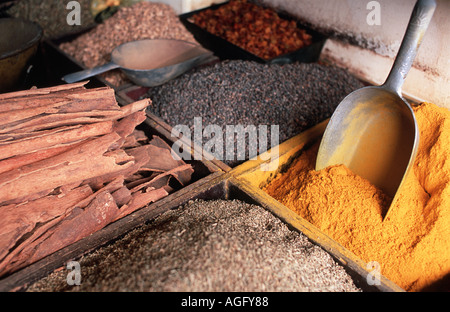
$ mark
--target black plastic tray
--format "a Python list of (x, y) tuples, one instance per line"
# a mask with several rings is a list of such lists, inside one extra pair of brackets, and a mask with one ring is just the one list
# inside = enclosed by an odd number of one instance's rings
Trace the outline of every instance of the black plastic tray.
[[(267, 60), (259, 57), (241, 48), (218, 36), (212, 34), (192, 22), (190, 18), (199, 12), (211, 9), (216, 9), (228, 3), (228, 2), (216, 4), (209, 7), (182, 14), (179, 17), (184, 26), (193, 34), (195, 39), (204, 47), (214, 52), (216, 56), (223, 60), (234, 60), (239, 59), (244, 60), (255, 61), (261, 63), (274, 64), (272, 63), (283, 64), (291, 63), (296, 61), (306, 63), (314, 62), (318, 61), (322, 49), (327, 38), (325, 35), (313, 30), (297, 21), (297, 27), (306, 30), (312, 37), (312, 44), (290, 53), (286, 54)], [(280, 17), (287, 20), (293, 20), (293, 18), (283, 13), (277, 12)]]
[[(65, 60), (63, 66), (59, 67), (58, 78), (61, 82), (63, 76), (68, 74), (87, 69), (87, 67), (77, 60), (63, 51), (63, 50), (58, 47), (62, 43), (69, 42), (73, 40), (83, 34), (91, 30), (95, 25), (77, 32), (61, 36), (62, 37), (48, 39), (45, 43), (46, 51), (45, 51), (47, 55), (61, 55)], [(118, 88), (107, 81), (102, 77), (97, 75), (88, 78), (89, 82), (87, 86), (88, 87), (108, 86), (114, 89)], [(49, 58), (50, 62), (54, 62), (54, 59)]]

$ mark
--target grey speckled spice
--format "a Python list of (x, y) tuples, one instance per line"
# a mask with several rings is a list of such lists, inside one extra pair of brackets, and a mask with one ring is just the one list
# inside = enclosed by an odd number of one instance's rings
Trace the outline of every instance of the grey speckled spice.
[(27, 291), (331, 291), (360, 291), (342, 267), (338, 265), (328, 253), (308, 240), (304, 235), (292, 230), (266, 210), (261, 207), (238, 201), (215, 200), (211, 201), (197, 201), (191, 201), (183, 207), (165, 213), (152, 222), (132, 231), (121, 239), (80, 259), (82, 277), (80, 286), (69, 286), (66, 282), (66, 277), (69, 271), (64, 269), (54, 273), (32, 285)]
[(67, 10), (67, 5), (69, 1), (53, 0), (21, 0), (15, 2), (13, 6), (6, 12), (12, 17), (18, 17), (35, 22), (43, 28), (43, 34), (44, 38), (55, 38), (82, 31), (82, 30), (95, 25), (94, 17), (91, 15), (90, 8), (91, 0), (76, 0), (80, 5), (80, 21), (81, 25), (69, 25), (67, 21), (68, 14), (74, 10)]
[[(356, 89), (361, 88), (363, 84), (343, 69), (312, 63), (294, 63), (281, 66), (277, 64), (267, 65), (249, 61), (234, 60), (220, 62), (211, 66), (202, 67), (191, 71), (161, 86), (150, 89), (148, 95), (152, 100), (153, 106), (148, 109), (172, 126), (179, 125), (188, 125), (193, 133), (194, 117), (202, 117), (203, 127), (212, 124), (218, 125), (224, 129), (226, 125), (269, 125), (279, 125), (279, 138), (281, 142), (330, 117), (336, 107), (344, 97)], [(232, 167), (243, 161), (220, 159)], [(203, 145), (209, 138), (204, 138), (203, 142), (196, 142)]]

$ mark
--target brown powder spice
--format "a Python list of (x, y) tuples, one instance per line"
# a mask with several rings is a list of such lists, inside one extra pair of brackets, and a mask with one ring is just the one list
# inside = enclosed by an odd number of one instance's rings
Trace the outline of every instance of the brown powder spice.
[(450, 271), (450, 110), (428, 103), (423, 103), (414, 109), (420, 132), (420, 143), (418, 153), (412, 170), (399, 190), (399, 198), (393, 206), (387, 218), (382, 218), (391, 200), (368, 181), (352, 173), (349, 169), (342, 165), (328, 167), (320, 171), (315, 171), (314, 167), (319, 143), (308, 149), (297, 158), (286, 172), (280, 174), (264, 188), (266, 192), (316, 226), (366, 262), (377, 261), (381, 267), (381, 273), (407, 291), (423, 291), (441, 283), (447, 291)]
[(31, 285), (26, 291), (122, 291), (233, 292), (359, 292), (350, 275), (331, 256), (300, 233), (290, 229), (284, 223), (262, 207), (237, 200), (190, 200), (181, 207), (165, 212), (154, 220), (131, 231), (118, 240), (82, 257), (79, 261), (81, 270), (81, 284), (78, 286), (68, 285), (67, 280), (68, 269), (56, 271)]

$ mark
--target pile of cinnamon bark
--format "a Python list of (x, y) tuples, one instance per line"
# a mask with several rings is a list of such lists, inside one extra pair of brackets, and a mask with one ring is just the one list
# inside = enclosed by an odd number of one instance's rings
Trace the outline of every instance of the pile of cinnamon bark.
[(107, 88), (86, 89), (83, 82), (47, 88), (0, 94), (0, 276), (10, 273), (30, 264), (93, 233), (113, 222), (168, 195), (173, 190), (174, 184), (181, 187), (189, 183), (193, 172), (192, 166), (172, 157), (170, 147), (158, 136), (149, 137), (141, 130), (135, 128), (146, 119), (145, 109), (152, 103), (148, 99), (121, 106), (117, 104), (113, 89)]

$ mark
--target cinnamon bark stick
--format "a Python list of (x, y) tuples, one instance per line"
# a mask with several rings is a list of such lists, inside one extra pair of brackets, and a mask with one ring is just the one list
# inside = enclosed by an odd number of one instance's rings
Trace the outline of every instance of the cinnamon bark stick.
[(35, 95), (43, 95), (55, 92), (67, 90), (75, 90), (79, 88), (84, 88), (84, 86), (89, 82), (87, 81), (82, 81), (84, 82), (80, 82), (71, 84), (63, 84), (61, 85), (44, 88), (31, 88), (31, 89), (12, 92), (0, 94), (0, 100), (6, 100), (4, 99), (14, 98), (27, 97)]
[(117, 213), (117, 207), (112, 196), (109, 192), (102, 192), (96, 196), (90, 204), (84, 209), (76, 207), (67, 214), (58, 217), (50, 221), (43, 226), (37, 229), (27, 241), (8, 255), (0, 265), (0, 275), (17, 270), (46, 256), (85, 237), (101, 229), (108, 224), (112, 222)]
[(19, 133), (36, 131), (64, 126), (94, 123), (98, 122), (115, 120), (122, 117), (122, 113), (119, 111), (91, 111), (89, 112), (68, 113), (60, 114), (55, 114), (39, 116), (35, 118), (25, 121), (11, 123), (0, 127), (0, 134), (2, 134), (14, 131)]
[(118, 213), (115, 217), (114, 221), (124, 217), (141, 208), (144, 207), (150, 203), (155, 202), (167, 196), (168, 192), (163, 188), (150, 190), (146, 192), (138, 192), (133, 194), (131, 199), (128, 204), (122, 206)]
[(0, 112), (16, 111), (28, 109), (36, 109), (40, 107), (55, 105), (56, 106), (63, 106), (64, 110), (81, 111), (95, 108), (100, 110), (115, 109), (119, 108), (115, 100), (114, 91), (106, 88), (90, 89), (80, 88), (75, 90), (70, 90), (50, 93), (43, 95), (38, 95), (0, 100)]
[[(118, 108), (117, 102), (115, 100), (114, 90), (106, 87), (93, 89), (87, 89), (83, 88), (79, 88), (59, 91), (47, 92), (44, 94), (29, 95), (20, 97), (13, 97), (5, 99), (0, 99), (0, 112), (38, 108), (38, 107), (50, 105), (57, 105), (61, 103), (71, 109), (78, 109), (78, 111), (86, 110), (90, 108), (107, 109)], [(76, 105), (70, 105), (70, 103), (76, 103)]]
[(17, 169), (0, 174), (0, 203), (11, 199), (49, 189), (66, 184), (84, 180), (109, 173), (113, 173), (127, 168), (134, 164), (134, 162), (129, 162), (121, 165), (117, 164), (114, 157), (103, 156), (111, 144), (121, 138), (115, 133), (110, 133), (77, 146), (63, 153), (47, 159), (27, 165)]
[[(174, 159), (171, 153), (171, 149), (169, 145), (159, 137), (154, 137), (150, 142), (147, 149), (149, 156), (152, 161), (144, 165), (142, 169), (145, 169), (153, 171), (160, 171), (165, 172), (184, 165), (186, 163), (180, 159)], [(177, 172), (174, 176), (182, 185), (186, 185), (190, 181), (193, 171), (192, 166), (191, 168)]]
[(134, 158), (134, 163), (129, 166), (125, 167), (118, 171), (114, 172), (110, 172), (100, 175), (95, 176), (87, 179), (82, 183), (89, 184), (93, 189), (97, 189), (108, 183), (113, 180), (117, 176), (122, 176), (126, 178), (130, 176), (139, 171), (139, 170), (144, 164), (149, 162), (150, 160), (145, 146), (131, 150), (127, 150), (126, 153)]
[(135, 112), (144, 110), (145, 109), (150, 105), (151, 105), (151, 100), (149, 99), (142, 99), (144, 100), (137, 101), (135, 102), (121, 107), (121, 112), (122, 110), (123, 117), (127, 116)]
[(11, 123), (7, 125), (0, 126), (0, 134), (1, 134), (13, 131), (20, 132), (28, 132), (57, 127), (60, 126), (64, 126), (80, 124), (92, 123), (110, 120), (116, 120), (127, 116), (138, 111), (144, 110), (150, 103), (148, 99), (146, 99), (141, 101), (126, 105), (120, 108), (120, 110), (111, 110), (80, 112), (59, 113), (55, 114), (39, 116), (35, 118), (25, 121)]
[[(53, 102), (50, 104), (33, 108), (29, 108), (10, 110), (0, 112), (0, 123), (3, 125), (17, 121), (23, 120), (29, 118), (42, 114), (58, 113), (59, 109), (58, 108), (69, 103), (68, 101), (62, 101), (58, 102)], [(0, 104), (0, 110), (4, 106)]]
[(174, 168), (168, 171), (162, 173), (158, 175), (149, 181), (136, 186), (132, 189), (131, 190), (132, 193), (136, 192), (144, 188), (150, 187), (160, 179), (170, 175), (176, 177), (179, 172), (187, 171), (191, 171), (192, 169), (191, 165), (187, 164), (186, 164)]
[(0, 161), (0, 174), (35, 162), (55, 156), (60, 154), (74, 147), (74, 145), (80, 144), (85, 140), (80, 140), (82, 141), (77, 141), (69, 143), (59, 144), (50, 148), (45, 149), (30, 153), (16, 156), (5, 159)]
[(52, 235), (46, 239), (40, 242), (39, 247), (32, 255), (28, 261), (32, 262), (36, 261), (56, 251), (81, 239), (101, 229), (113, 221), (118, 212), (118, 208), (112, 196), (109, 192), (105, 191), (98, 194), (88, 206), (84, 209), (76, 207), (53, 231)]
[(55, 145), (74, 142), (88, 138), (103, 135), (111, 132), (113, 124), (112, 121), (106, 121), (77, 127), (73, 129), (65, 130), (47, 135), (11, 142), (0, 144), (0, 159), (4, 159), (10, 157), (21, 154), (29, 153), (34, 151), (38, 151), (42, 149), (49, 148)]

